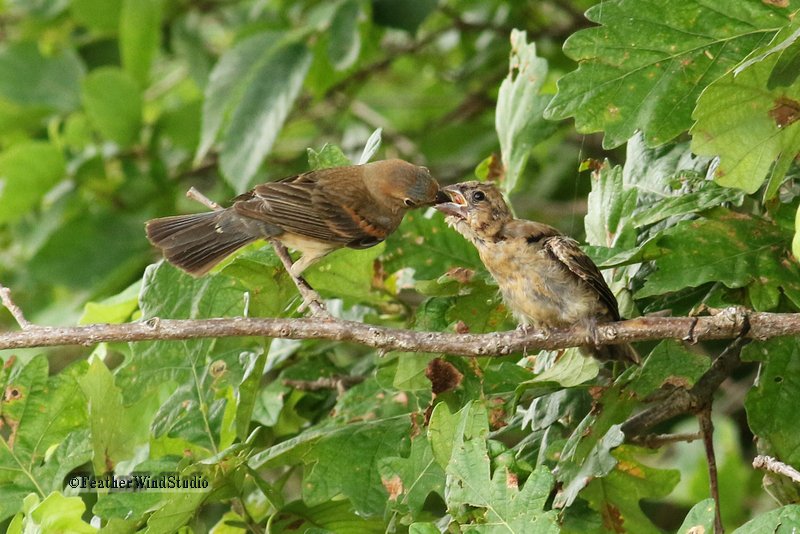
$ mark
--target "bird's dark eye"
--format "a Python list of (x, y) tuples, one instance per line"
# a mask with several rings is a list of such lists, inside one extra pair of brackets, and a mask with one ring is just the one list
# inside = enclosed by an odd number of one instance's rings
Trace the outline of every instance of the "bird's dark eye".
[(481, 191), (474, 191), (472, 195), (472, 200), (475, 202), (479, 202), (485, 200), (485, 194)]
[(405, 198), (404, 201), (403, 201), (406, 206), (412, 208), (416, 206), (416, 204), (413, 200), (409, 198)]

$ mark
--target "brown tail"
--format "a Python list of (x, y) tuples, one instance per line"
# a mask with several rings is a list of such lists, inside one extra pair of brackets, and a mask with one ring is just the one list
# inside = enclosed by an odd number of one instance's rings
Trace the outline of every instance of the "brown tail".
[(229, 209), (210, 212), (161, 218), (148, 221), (146, 225), (147, 236), (151, 243), (162, 250), (165, 258), (174, 265), (195, 276), (200, 276), (208, 272), (211, 268), (237, 249), (260, 238), (275, 235), (277, 230), (267, 227), (265, 223), (245, 218)]
[(635, 349), (629, 344), (619, 344), (617, 345), (606, 345), (594, 347), (586, 347), (586, 352), (599, 360), (605, 361), (609, 360), (618, 361), (625, 363), (632, 363), (638, 365), (642, 362)]

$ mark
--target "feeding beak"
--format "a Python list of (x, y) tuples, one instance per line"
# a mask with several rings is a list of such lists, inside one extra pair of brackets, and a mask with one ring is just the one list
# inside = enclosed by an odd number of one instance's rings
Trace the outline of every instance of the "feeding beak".
[(447, 197), (444, 202), (438, 203), (438, 197), (437, 199), (437, 203), (434, 207), (447, 215), (457, 217), (462, 219), (466, 219), (468, 206), (465, 198), (462, 193), (458, 190), (457, 186), (448, 186), (440, 190), (441, 195)]

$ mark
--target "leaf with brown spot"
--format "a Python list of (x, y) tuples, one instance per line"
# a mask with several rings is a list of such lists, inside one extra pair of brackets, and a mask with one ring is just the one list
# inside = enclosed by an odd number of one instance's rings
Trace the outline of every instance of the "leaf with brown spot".
[(754, 50), (750, 59), (709, 84), (697, 100), (693, 116), (696, 122), (691, 129), (693, 153), (704, 156), (719, 156), (720, 160), (715, 173), (715, 179), (720, 185), (739, 188), (750, 194), (757, 191), (767, 177), (779, 183), (788, 170), (793, 159), (800, 151), (800, 128), (796, 124), (800, 118), (800, 87), (796, 82), (800, 42), (793, 42), (800, 27), (796, 20), (784, 26), (771, 42)]
[(463, 374), (458, 371), (452, 364), (440, 358), (436, 358), (429, 363), (425, 371), (425, 376), (432, 382), (432, 392), (436, 395), (455, 388), (459, 386), (463, 379)]
[(475, 274), (475, 270), (462, 267), (454, 267), (446, 272), (445, 275), (450, 278), (461, 284), (466, 284), (470, 282), (473, 278)]
[(783, 128), (792, 124), (800, 119), (800, 102), (785, 97), (781, 97), (776, 100), (774, 107), (769, 110), (769, 114), (773, 119), (779, 128)]
[(404, 492), (404, 488), (402, 480), (400, 477), (396, 475), (388, 479), (384, 478), (380, 479), (382, 484), (389, 494), (387, 498), (391, 501), (396, 501), (399, 496)]
[(624, 526), (624, 520), (618, 508), (610, 505), (601, 508), (601, 514), (603, 525), (607, 530), (610, 530), (621, 534), (626, 532)]

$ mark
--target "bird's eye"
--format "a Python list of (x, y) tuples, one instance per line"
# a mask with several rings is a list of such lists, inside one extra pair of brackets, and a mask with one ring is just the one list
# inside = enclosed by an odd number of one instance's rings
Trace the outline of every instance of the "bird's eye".
[(405, 198), (404, 201), (403, 201), (406, 206), (412, 208), (416, 206), (416, 204), (413, 200), (409, 198)]
[(472, 200), (475, 202), (479, 202), (485, 200), (485, 196), (484, 192), (480, 191), (474, 191), (472, 195)]

